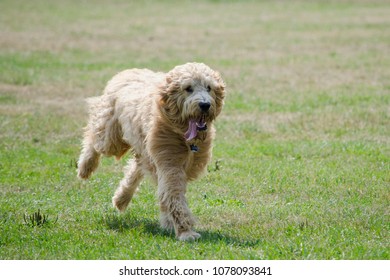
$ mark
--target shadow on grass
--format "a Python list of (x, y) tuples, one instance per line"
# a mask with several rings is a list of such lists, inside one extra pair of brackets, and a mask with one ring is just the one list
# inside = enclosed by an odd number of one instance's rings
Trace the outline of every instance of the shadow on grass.
[[(109, 229), (120, 232), (125, 232), (133, 229), (148, 233), (157, 236), (161, 236), (169, 238), (175, 240), (175, 235), (173, 231), (166, 230), (160, 227), (160, 225), (158, 221), (147, 218), (134, 217), (127, 215), (122, 216), (115, 214), (103, 216), (103, 222)], [(214, 243), (218, 242), (222, 242), (228, 245), (232, 245), (242, 247), (252, 247), (256, 246), (261, 243), (261, 239), (240, 239), (226, 234), (219, 231), (200, 230), (202, 231), (198, 231), (201, 235), (200, 239), (195, 242), (205, 243), (210, 242)]]
[(125, 232), (134, 229), (144, 232), (150, 233), (150, 234), (163, 236), (170, 237), (174, 238), (174, 233), (170, 231), (162, 229), (157, 221), (145, 218), (137, 218), (127, 215), (110, 214), (112, 215), (107, 215), (103, 217), (103, 222), (109, 229), (120, 232)]

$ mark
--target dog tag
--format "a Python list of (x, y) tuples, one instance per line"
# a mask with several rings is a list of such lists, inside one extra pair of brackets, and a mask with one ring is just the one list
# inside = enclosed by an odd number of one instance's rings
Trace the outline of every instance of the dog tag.
[(199, 149), (198, 146), (197, 146), (193, 144), (191, 144), (190, 147), (191, 151), (194, 152), (198, 152)]
[(197, 130), (200, 131), (206, 131), (207, 129), (207, 125), (206, 124), (202, 127), (197, 127)]

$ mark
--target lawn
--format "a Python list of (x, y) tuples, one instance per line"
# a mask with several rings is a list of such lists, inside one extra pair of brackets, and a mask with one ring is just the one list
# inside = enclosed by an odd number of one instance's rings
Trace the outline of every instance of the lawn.
[[(38, 1), (2, 0), (0, 4), (0, 206), (0, 259), (328, 259), (389, 259), (390, 251), (390, 31), (390, 4), (387, 0), (327, 1), (107, 1)], [(173, 233), (160, 229), (158, 222), (159, 212), (155, 186), (149, 181), (144, 181), (127, 212), (119, 215), (112, 207), (111, 198), (121, 178), (126, 159), (119, 161), (105, 157), (97, 172), (89, 181), (83, 182), (76, 178), (76, 166), (83, 130), (87, 120), (85, 98), (99, 95), (108, 79), (121, 70), (134, 67), (165, 71), (188, 61), (203, 62), (220, 71), (227, 84), (228, 93), (223, 113), (216, 122), (217, 134), (212, 160), (204, 177), (188, 186), (189, 205), (198, 221), (195, 229), (203, 235), (200, 240), (190, 243), (177, 242)], [(32, 225), (29, 217), (38, 211), (47, 218), (43, 225)]]

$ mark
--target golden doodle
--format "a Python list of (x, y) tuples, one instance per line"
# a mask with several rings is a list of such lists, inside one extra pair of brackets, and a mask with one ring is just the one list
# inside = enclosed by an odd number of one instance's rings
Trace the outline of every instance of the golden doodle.
[(129, 149), (135, 156), (129, 161), (123, 178), (113, 197), (113, 204), (119, 211), (124, 211), (131, 200), (138, 186), (145, 175), (150, 175), (158, 186), (158, 196), (161, 214), (160, 221), (162, 228), (174, 229), (177, 239), (190, 242), (201, 236), (193, 230), (194, 221), (185, 196), (188, 182), (198, 178), (205, 170), (211, 156), (212, 144), (215, 133), (213, 122), (220, 113), (223, 106), (225, 93), (225, 84), (219, 73), (201, 63), (188, 63), (176, 67), (167, 73), (154, 72), (146, 69), (130, 69), (119, 73), (108, 82), (102, 96), (89, 99), (89, 120), (85, 132), (82, 151), (78, 163), (78, 176), (83, 179), (88, 179), (98, 166), (100, 155), (114, 156), (119, 160)]

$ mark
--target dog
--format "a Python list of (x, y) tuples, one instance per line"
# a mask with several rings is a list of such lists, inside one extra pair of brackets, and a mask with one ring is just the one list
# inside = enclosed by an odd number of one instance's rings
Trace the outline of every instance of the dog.
[(120, 72), (108, 82), (102, 96), (88, 99), (89, 107), (89, 121), (85, 129), (81, 154), (78, 163), (78, 178), (88, 179), (99, 165), (100, 156), (114, 156), (119, 160), (129, 149), (134, 155), (125, 169), (124, 176), (112, 199), (114, 205), (121, 213), (125, 210), (144, 176), (149, 174), (158, 186), (158, 195), (160, 210), (160, 223), (163, 228), (173, 230), (180, 241), (191, 241), (199, 238), (200, 234), (193, 230), (195, 221), (188, 206), (185, 196), (188, 182), (196, 179), (204, 172), (211, 157), (212, 143), (216, 133), (213, 123), (222, 110), (225, 94), (225, 84), (220, 74), (203, 63), (189, 63), (175, 67), (167, 73), (156, 72), (146, 69), (131, 69)]

